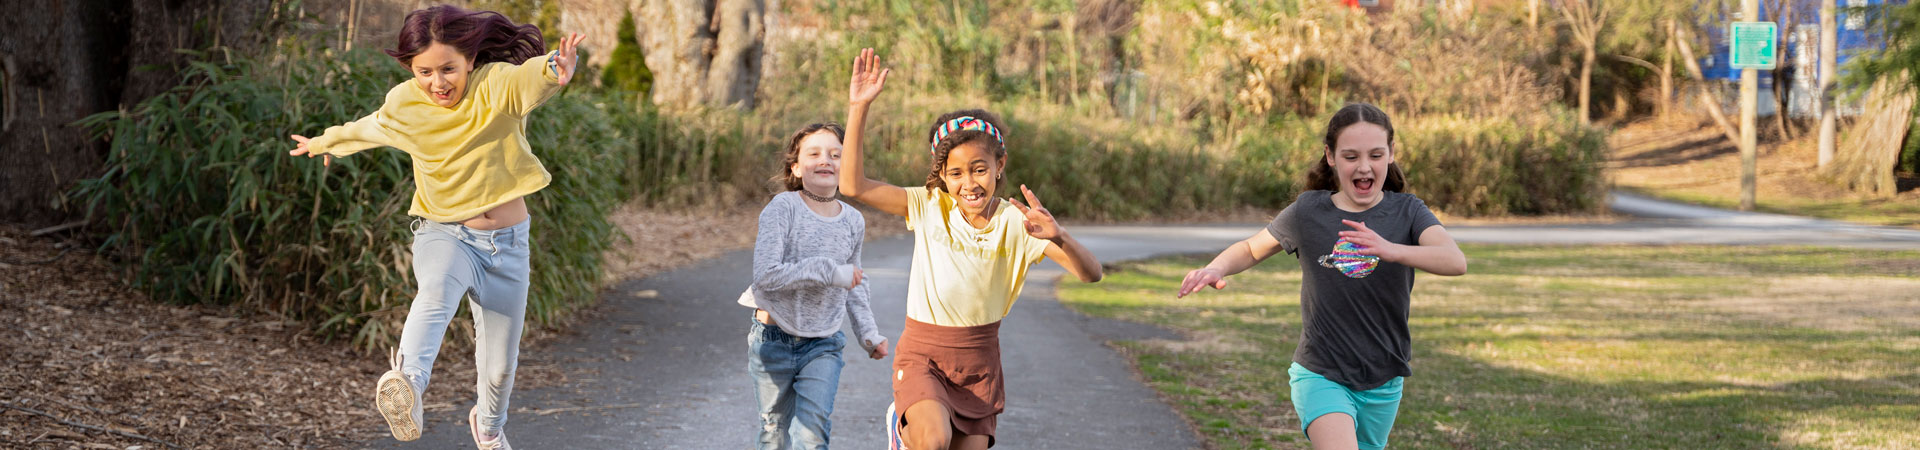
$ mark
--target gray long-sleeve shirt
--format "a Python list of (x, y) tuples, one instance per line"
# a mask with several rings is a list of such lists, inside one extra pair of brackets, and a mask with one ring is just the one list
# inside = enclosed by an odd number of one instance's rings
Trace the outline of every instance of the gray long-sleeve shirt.
[(839, 330), (847, 317), (852, 316), (854, 330), (862, 347), (869, 350), (887, 341), (879, 332), (871, 312), (868, 286), (864, 282), (850, 290), (854, 269), (859, 267), (865, 228), (864, 218), (859, 211), (842, 201), (839, 216), (824, 217), (812, 211), (797, 192), (784, 192), (775, 196), (763, 210), (759, 218), (754, 258), (753, 306), (766, 310), (781, 329), (789, 334), (804, 337), (827, 337)]

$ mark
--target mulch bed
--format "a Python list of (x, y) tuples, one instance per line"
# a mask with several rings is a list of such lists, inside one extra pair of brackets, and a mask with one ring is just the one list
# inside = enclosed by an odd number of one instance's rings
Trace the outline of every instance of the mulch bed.
[(384, 427), (369, 405), (372, 383), (385, 368), (380, 358), (357, 354), (339, 343), (322, 341), (305, 333), (301, 324), (214, 307), (156, 304), (120, 281), (121, 272), (82, 244), (34, 236), (16, 227), (0, 226), (0, 393), (0, 442), (11, 448), (183, 448), (340, 447), (375, 436)]
[[(387, 356), (354, 351), (343, 341), (317, 338), (301, 323), (241, 308), (156, 303), (123, 282), (125, 273), (86, 244), (62, 238), (63, 232), (37, 237), (14, 225), (0, 225), (0, 448), (91, 449), (243, 448), (284, 447), (341, 448), (391, 438), (371, 403), (373, 382), (387, 369)], [(614, 218), (635, 239), (610, 252), (609, 284), (652, 274), (733, 250), (752, 247), (757, 208), (701, 214), (628, 208)], [(474, 374), (466, 338), (449, 335), (423, 406), (430, 411), (463, 410), (473, 403)], [(538, 349), (572, 334), (569, 330), (528, 328), (516, 377), (516, 391), (564, 384), (568, 378), (593, 375), (566, 370), (568, 362), (549, 357)], [(870, 239), (906, 231), (897, 219), (868, 211)], [(565, 322), (572, 324), (590, 323), (597, 308), (588, 307)]]

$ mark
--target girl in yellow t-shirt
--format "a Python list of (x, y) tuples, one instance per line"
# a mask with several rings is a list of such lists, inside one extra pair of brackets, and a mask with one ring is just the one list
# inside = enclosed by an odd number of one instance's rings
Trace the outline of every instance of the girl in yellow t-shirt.
[(995, 197), (1005, 186), (1004, 175), (1008, 162), (1004, 125), (993, 114), (980, 110), (962, 110), (940, 116), (932, 126), (928, 138), (932, 167), (924, 186), (905, 188), (865, 177), (861, 136), (868, 108), (881, 91), (888, 73), (870, 48), (857, 57), (850, 86), (850, 101), (840, 183), (841, 193), (884, 212), (904, 217), (916, 239), (910, 277), (906, 326), (895, 349), (893, 369), (894, 410), (889, 413), (890, 446), (917, 449), (984, 449), (993, 445), (997, 416), (1005, 407), (997, 328), (1019, 294), (1031, 265), (1048, 256), (1084, 282), (1096, 282), (1103, 276), (1101, 266), (1089, 250), (1066, 233), (1030, 190), (1020, 187), (1026, 202)]
[(583, 37), (575, 33), (562, 41), (558, 51), (547, 53), (538, 27), (514, 23), (499, 13), (441, 5), (408, 13), (395, 48), (386, 52), (412, 73), (414, 79), (394, 86), (378, 110), (358, 120), (330, 128), (317, 137), (291, 136), (299, 144), (289, 154), (332, 158), (386, 145), (410, 154), (416, 189), (409, 214), (414, 216), (413, 269), (419, 285), (389, 371), (376, 383), (375, 402), (395, 438), (405, 442), (419, 438), (423, 424), (421, 401), (446, 328), (463, 296), (470, 296), (476, 337), (477, 403), (469, 412), (470, 432), (479, 448), (508, 448), (503, 429), (514, 379), (530, 281), (530, 214), (523, 198), (545, 187), (552, 178), (532, 153), (524, 135), (525, 117), (569, 82), (577, 64), (575, 49)]

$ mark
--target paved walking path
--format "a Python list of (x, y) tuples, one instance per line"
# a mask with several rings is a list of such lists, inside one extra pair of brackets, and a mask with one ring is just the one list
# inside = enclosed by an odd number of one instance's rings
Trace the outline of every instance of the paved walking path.
[[(573, 365), (566, 372), (577, 374), (564, 385), (515, 393), (508, 431), (517, 447), (541, 449), (738, 449), (751, 447), (758, 422), (752, 382), (745, 373), (746, 338), (751, 312), (732, 303), (750, 281), (751, 251), (742, 251), (623, 285), (602, 292), (606, 314), (576, 328), (577, 335), (543, 348), (543, 358)], [(1124, 358), (1103, 344), (1107, 340), (1178, 336), (1151, 326), (1083, 317), (1066, 309), (1053, 298), (1054, 284), (1065, 272), (1049, 261), (1037, 267), (1001, 331), (1009, 402), (999, 429), (1000, 448), (1196, 449), (1201, 445), (1189, 427), (1136, 376)], [(1675, 204), (1627, 194), (1616, 194), (1613, 209), (1639, 218), (1612, 224), (1449, 227), (1459, 241), (1488, 243), (1791, 244), (1920, 249), (1920, 231), (1774, 215), (1733, 212)], [(1067, 229), (1105, 262), (1172, 253), (1214, 252), (1261, 229), (1259, 224), (1213, 226), (1080, 226)], [(890, 398), (889, 360), (871, 361), (850, 344), (833, 417), (832, 443), (835, 448), (872, 449), (884, 447), (883, 413)], [(868, 243), (864, 260), (873, 288), (875, 316), (885, 335), (896, 341), (902, 326), (912, 237), (901, 235)], [(457, 399), (458, 410), (428, 413), (428, 435), (400, 446), (388, 438), (368, 445), (405, 448), (470, 448), (463, 414), (471, 399)]]

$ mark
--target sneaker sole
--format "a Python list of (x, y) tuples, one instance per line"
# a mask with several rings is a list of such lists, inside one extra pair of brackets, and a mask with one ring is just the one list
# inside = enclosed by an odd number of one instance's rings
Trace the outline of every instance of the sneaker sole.
[(412, 417), (415, 397), (410, 386), (402, 376), (383, 376), (379, 383), (377, 390), (376, 406), (389, 425), (393, 437), (400, 441), (412, 441), (420, 438), (421, 432), (419, 425)]

